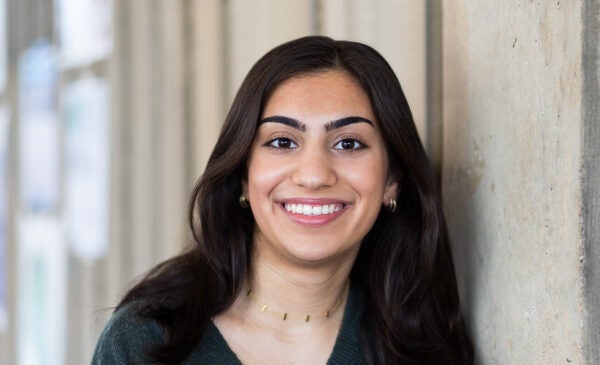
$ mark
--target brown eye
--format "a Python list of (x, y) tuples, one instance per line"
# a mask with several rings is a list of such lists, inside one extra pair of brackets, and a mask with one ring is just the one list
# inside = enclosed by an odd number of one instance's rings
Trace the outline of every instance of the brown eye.
[(334, 149), (341, 150), (357, 150), (361, 149), (365, 147), (366, 146), (357, 140), (353, 139), (343, 139), (334, 145)]
[(272, 140), (267, 143), (266, 145), (270, 147), (281, 149), (292, 149), (297, 147), (297, 144), (290, 139), (288, 138), (281, 137)]

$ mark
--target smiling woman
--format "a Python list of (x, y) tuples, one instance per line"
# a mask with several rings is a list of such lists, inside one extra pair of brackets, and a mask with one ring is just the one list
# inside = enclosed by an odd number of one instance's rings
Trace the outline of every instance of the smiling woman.
[[(326, 261), (328, 266), (352, 266), (362, 240), (373, 225), (383, 203), (396, 198), (397, 183), (392, 177), (388, 178), (388, 165), (386, 148), (374, 116), (368, 97), (348, 74), (338, 71), (324, 71), (317, 74), (291, 78), (277, 87), (265, 105), (259, 127), (249, 153), (247, 179), (243, 181), (243, 194), (248, 196), (256, 226), (254, 233), (254, 245), (262, 255), (267, 250), (273, 250), (269, 257), (282, 257), (302, 264)], [(278, 262), (278, 267), (287, 264)]]
[(472, 352), (461, 314), (452, 259), (439, 197), (406, 100), (392, 69), (376, 51), (360, 43), (331, 40), (325, 37), (305, 37), (279, 46), (260, 59), (247, 76), (235, 98), (205, 172), (193, 191), (190, 208), (190, 222), (195, 244), (180, 255), (156, 267), (124, 297), (102, 335), (92, 363), (109, 364), (137, 362), (166, 363), (215, 363), (250, 364), (277, 363), (312, 364), (471, 364)]

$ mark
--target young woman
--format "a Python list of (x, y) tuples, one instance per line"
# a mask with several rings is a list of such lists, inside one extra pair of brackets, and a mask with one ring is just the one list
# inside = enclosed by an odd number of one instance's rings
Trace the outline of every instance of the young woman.
[(254, 65), (236, 95), (204, 174), (192, 193), (189, 218), (195, 244), (184, 253), (157, 266), (124, 297), (99, 340), (94, 357), (93, 364), (149, 363), (226, 364), (472, 364), (472, 351), (461, 313), (452, 258), (439, 196), (405, 96), (390, 66), (375, 50), (363, 44), (313, 36), (288, 42), (270, 51)]

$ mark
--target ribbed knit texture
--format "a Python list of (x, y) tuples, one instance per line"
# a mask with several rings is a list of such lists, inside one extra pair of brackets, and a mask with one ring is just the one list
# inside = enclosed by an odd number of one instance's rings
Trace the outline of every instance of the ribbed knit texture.
[[(97, 345), (92, 361), (92, 365), (145, 364), (151, 363), (144, 356), (144, 349), (153, 344), (157, 344), (164, 341), (162, 329), (156, 322), (136, 315), (138, 307), (135, 302), (127, 305), (116, 312), (112, 317), (102, 333)], [(351, 288), (345, 310), (341, 327), (333, 350), (327, 363), (329, 365), (356, 365), (365, 363), (363, 347), (360, 334), (362, 310), (355, 291)], [(241, 365), (240, 361), (229, 347), (217, 328), (211, 324), (207, 329), (200, 342), (181, 364), (222, 364)]]

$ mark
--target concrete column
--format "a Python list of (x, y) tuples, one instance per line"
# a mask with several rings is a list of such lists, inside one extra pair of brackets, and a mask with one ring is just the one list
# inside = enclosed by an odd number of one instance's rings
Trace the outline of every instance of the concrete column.
[(140, 275), (155, 264), (156, 236), (152, 230), (156, 227), (153, 217), (156, 207), (155, 201), (156, 191), (155, 169), (156, 153), (156, 133), (155, 129), (157, 101), (152, 94), (157, 91), (157, 68), (159, 47), (155, 47), (155, 30), (153, 1), (136, 0), (131, 2), (130, 24), (131, 30), (131, 68), (125, 76), (131, 84), (131, 94), (127, 96), (131, 104), (131, 122), (130, 150), (132, 161), (130, 173), (131, 179), (131, 203), (132, 217), (131, 236), (132, 259), (130, 263), (133, 276)]
[(582, 214), (583, 242), (584, 324), (583, 344), (586, 363), (591, 364), (600, 363), (600, 122), (600, 0), (584, 1), (583, 10), (583, 47), (582, 130), (583, 134), (582, 153)]
[(230, 0), (227, 15), (228, 36), (227, 43), (228, 50), (229, 76), (227, 105), (231, 102), (241, 83), (253, 64), (263, 55), (272, 48), (286, 41), (311, 34), (313, 5), (310, 1), (302, 0), (290, 0), (286, 1), (272, 0)]
[(577, 364), (598, 362), (598, 209), (599, 205), (598, 144), (598, 1), (558, 2), (507, 1), (499, 2), (461, 0), (443, 3), (443, 192), (465, 311), (476, 346), (478, 364)]
[(191, 79), (188, 105), (190, 118), (189, 122), (191, 131), (188, 151), (192, 156), (187, 179), (190, 185), (200, 176), (204, 169), (216, 140), (226, 112), (226, 89), (227, 79), (225, 71), (227, 67), (226, 46), (225, 6), (223, 1), (217, 0), (193, 1), (188, 10), (188, 24), (191, 36), (187, 44), (191, 66), (185, 75)]
[(160, 228), (158, 239), (158, 259), (163, 260), (174, 255), (180, 251), (183, 246), (184, 238), (186, 209), (188, 190), (188, 183), (186, 179), (186, 159), (185, 136), (186, 132), (185, 97), (185, 30), (184, 13), (187, 9), (182, 1), (160, 1), (157, 5), (159, 17), (160, 33), (162, 40), (162, 48), (160, 52), (166, 55), (162, 60), (159, 72), (161, 76), (158, 99), (161, 108), (157, 127), (158, 131), (159, 167), (160, 171), (156, 177), (159, 184), (158, 188), (156, 225)]
[[(128, 198), (131, 193), (131, 181), (129, 172), (133, 163), (130, 153), (128, 137), (132, 134), (131, 125), (131, 104), (128, 99), (132, 89), (127, 77), (131, 66), (131, 32), (129, 24), (129, 15), (132, 10), (129, 2), (113, 2), (113, 31), (115, 35), (113, 48), (108, 67), (111, 86), (111, 129), (110, 141), (111, 145), (110, 176), (110, 186), (109, 249), (104, 264), (104, 279), (106, 283), (106, 291), (101, 297), (98, 308), (107, 308), (114, 307), (129, 284), (131, 248), (131, 228), (132, 224), (131, 209)], [(104, 311), (99, 313), (96, 329), (99, 333), (112, 312)]]

